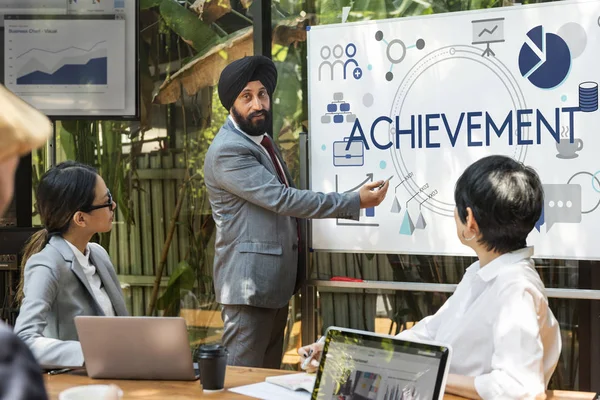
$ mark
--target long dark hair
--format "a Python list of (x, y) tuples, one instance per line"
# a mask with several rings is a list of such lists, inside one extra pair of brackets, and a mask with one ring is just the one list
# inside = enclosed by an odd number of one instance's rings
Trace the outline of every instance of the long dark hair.
[(24, 272), (26, 263), (31, 256), (41, 251), (52, 235), (63, 235), (69, 228), (73, 215), (78, 211), (89, 208), (94, 203), (97, 174), (95, 169), (87, 165), (73, 161), (65, 161), (50, 169), (43, 175), (37, 189), (36, 198), (36, 208), (40, 215), (42, 224), (44, 228), (31, 236), (24, 248), (21, 266), (21, 278), (17, 293), (17, 301), (21, 303), (23, 296)]

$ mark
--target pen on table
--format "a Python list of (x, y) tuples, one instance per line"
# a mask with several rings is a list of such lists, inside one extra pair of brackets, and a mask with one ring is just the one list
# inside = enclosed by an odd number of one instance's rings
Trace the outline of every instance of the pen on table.
[(47, 373), (50, 375), (56, 375), (66, 373), (71, 371), (73, 369), (69, 368), (63, 368), (65, 369), (52, 370)]
[[(301, 366), (302, 369), (304, 370), (308, 367), (314, 356), (315, 352), (311, 349), (307, 357), (303, 362)], [(315, 343), (318, 344), (324, 344), (325, 342), (325, 336), (321, 336), (319, 340)]]

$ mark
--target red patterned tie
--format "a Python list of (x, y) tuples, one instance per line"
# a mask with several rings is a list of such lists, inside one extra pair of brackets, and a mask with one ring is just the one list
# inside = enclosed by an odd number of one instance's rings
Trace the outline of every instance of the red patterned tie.
[(283, 171), (278, 160), (271, 140), (268, 135), (264, 135), (261, 144), (267, 151), (275, 167), (280, 182), (287, 186), (286, 179)]

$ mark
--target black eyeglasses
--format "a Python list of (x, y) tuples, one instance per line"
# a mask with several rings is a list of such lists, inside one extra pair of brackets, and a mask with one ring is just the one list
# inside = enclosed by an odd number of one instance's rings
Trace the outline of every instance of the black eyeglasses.
[(82, 211), (90, 213), (89, 212), (99, 209), (107, 207), (112, 208), (113, 206), (113, 199), (111, 194), (109, 190), (107, 190), (107, 194), (108, 200), (106, 204), (98, 205), (93, 205)]

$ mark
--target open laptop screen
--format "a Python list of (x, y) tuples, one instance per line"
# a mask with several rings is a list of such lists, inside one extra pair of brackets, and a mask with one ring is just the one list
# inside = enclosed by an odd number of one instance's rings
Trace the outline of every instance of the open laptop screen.
[(393, 337), (335, 327), (331, 327), (327, 333), (324, 350), (311, 399), (344, 400), (357, 400), (436, 399), (441, 398), (450, 351), (448, 347), (404, 341)]

